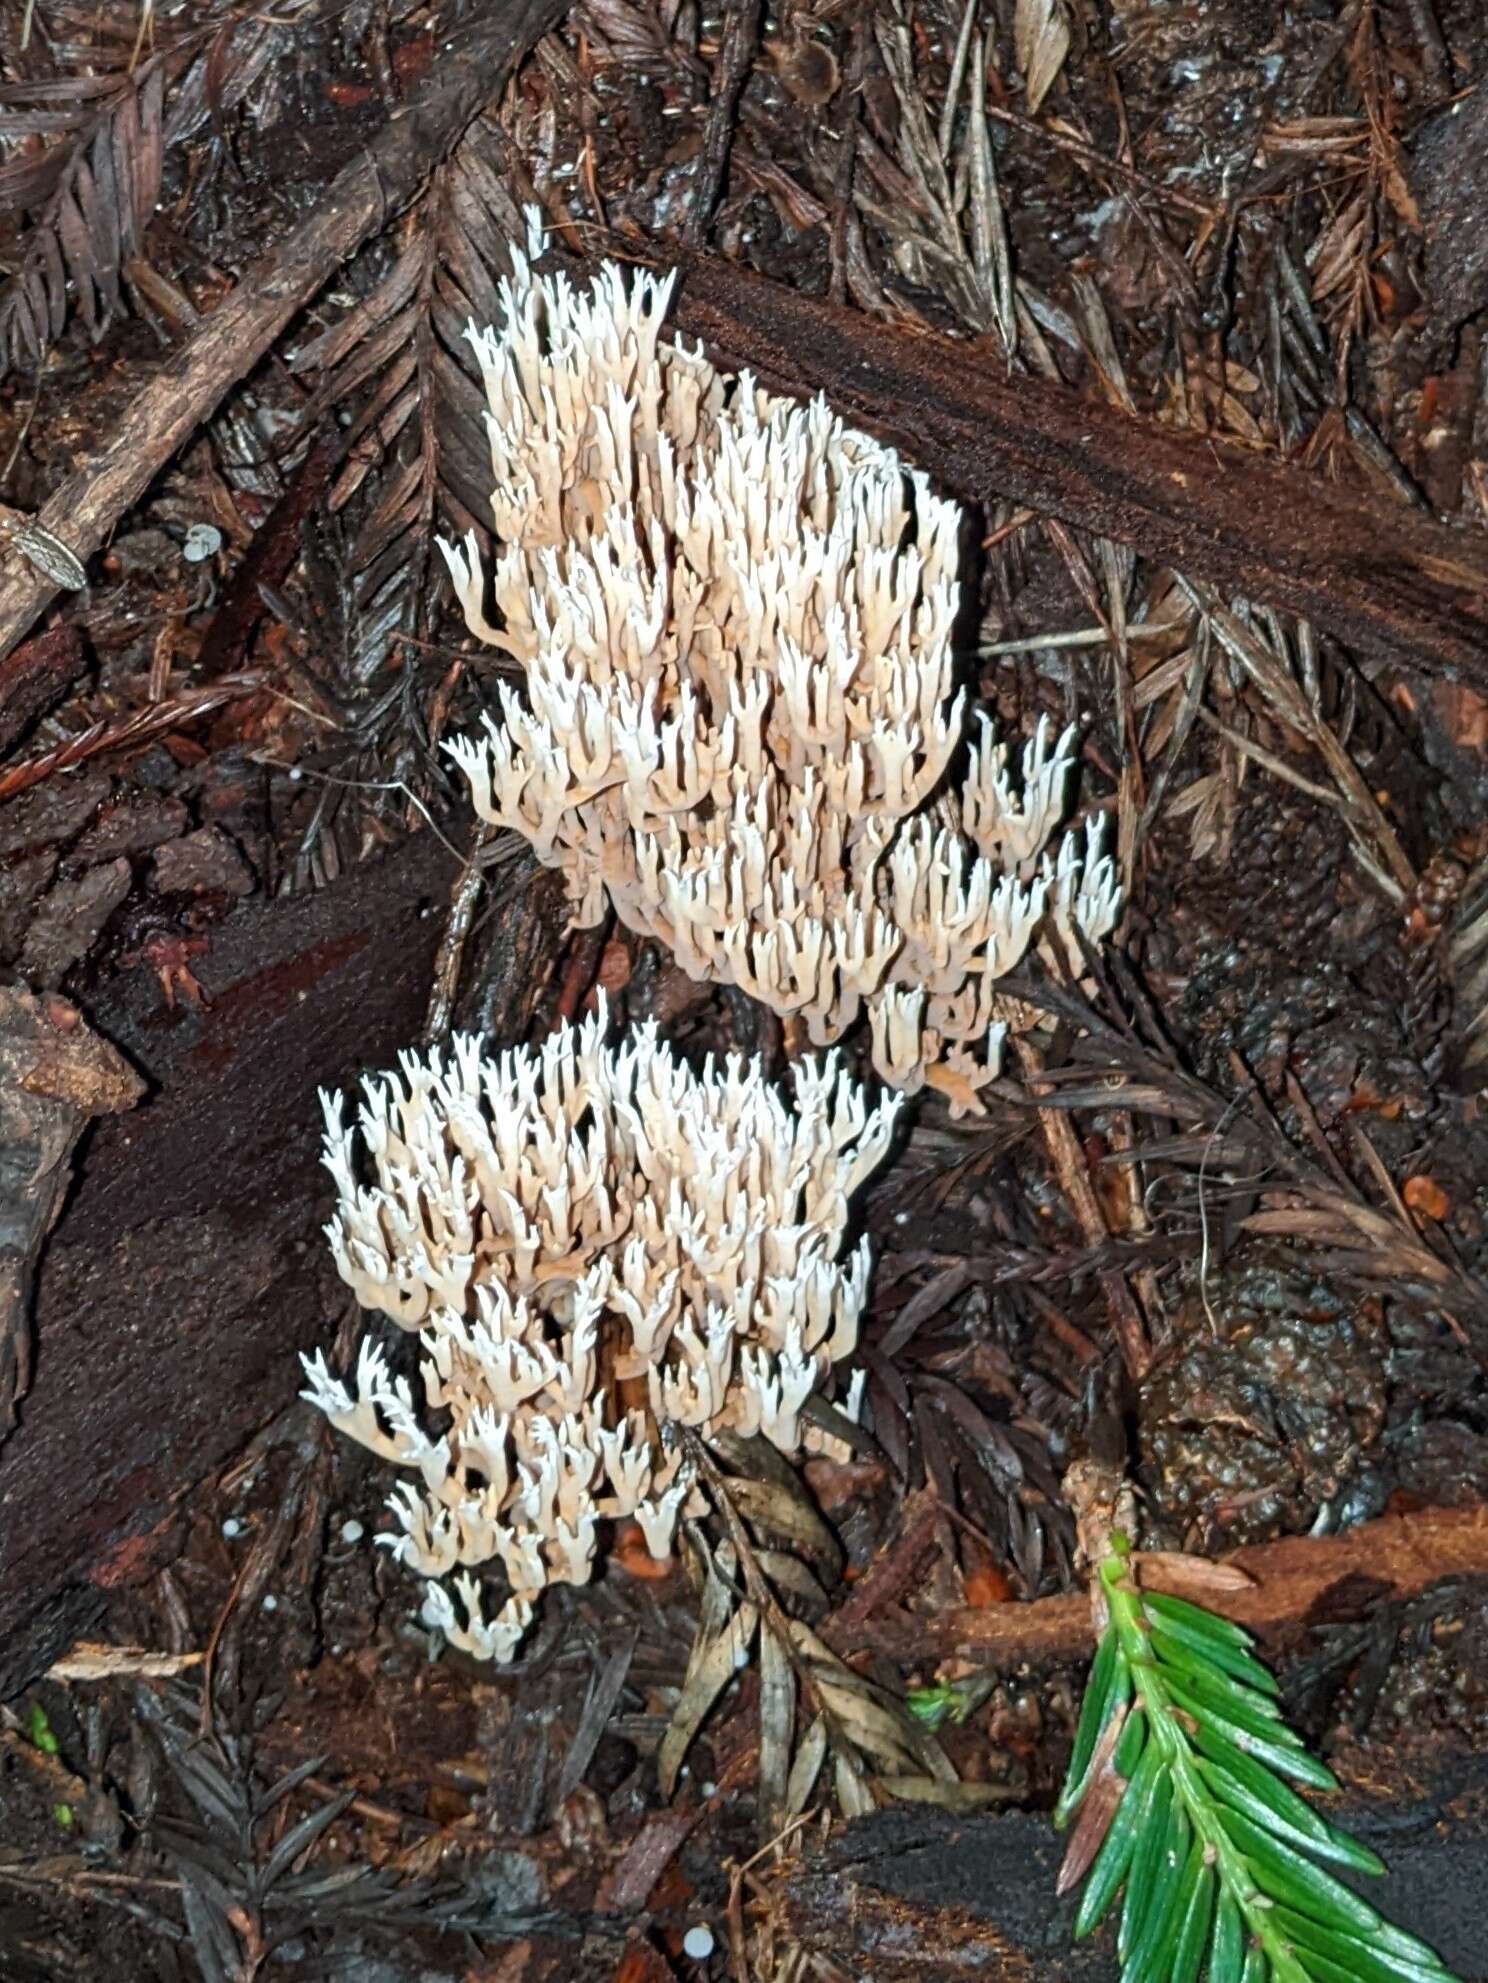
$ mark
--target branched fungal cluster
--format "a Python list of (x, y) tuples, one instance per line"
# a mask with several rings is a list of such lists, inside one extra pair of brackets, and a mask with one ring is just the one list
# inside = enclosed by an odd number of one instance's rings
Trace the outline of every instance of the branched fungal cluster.
[(964, 789), (924, 814), (964, 737), (964, 700), (951, 681), (960, 514), (890, 450), (840, 423), (822, 400), (800, 406), (659, 337), (673, 282), (603, 266), (587, 294), (517, 258), (502, 292), (503, 327), (469, 332), (485, 379), (494, 475), (493, 624), (475, 539), (444, 549), (471, 631), (522, 664), (525, 693), (499, 688), (501, 721), (450, 745), (483, 820), (518, 830), (565, 879), (578, 925), (596, 924), (608, 899), (626, 927), (664, 942), (694, 978), (737, 985), (779, 1013), (799, 1015), (817, 1046), (833, 1042), (866, 1010), (876, 1072), (908, 1093), (929, 1079), (963, 1110), (999, 1068), (998, 980), (1019, 961), (1046, 911), (1065, 939), (1105, 936), (1118, 912), (1115, 874), (1094, 827), (1048, 854), (1072, 763), (1073, 731), (1053, 741), (1044, 723), (1026, 749), (1017, 789), (985, 716), (968, 753)]
[[(365, 1340), (350, 1390), (317, 1357), (305, 1360), (309, 1398), (336, 1426), (409, 1474), (389, 1500), (399, 1529), (385, 1540), (399, 1559), (432, 1580), (453, 1574), (463, 1619), (446, 1587), (431, 1581), (422, 1615), (454, 1644), (481, 1658), (509, 1659), (546, 1584), (588, 1581), (602, 1519), (634, 1517), (655, 1557), (665, 1557), (691, 1483), (667, 1427), (761, 1433), (787, 1454), (812, 1441), (800, 1411), (855, 1343), (869, 1275), (866, 1241), (840, 1261), (851, 1194), (885, 1155), (898, 1098), (872, 1106), (831, 1057), (796, 1064), (794, 1106), (738, 1056), (690, 1070), (645, 1026), (607, 1048), (603, 1008), (580, 1028), (563, 1027), (541, 1045), (487, 1057), (476, 1039), (456, 1038), (448, 1052), (403, 1056), (400, 1074), (366, 1079), (354, 1128), (344, 1124), (342, 1098), (326, 1096), (325, 1162), (338, 1190), (338, 1211), (326, 1229), (339, 1270), (361, 1304), (420, 1334), (423, 1405), (445, 1424), (436, 1437), (425, 1430), (408, 1381), (392, 1376), (381, 1349)], [(499, 1559), (511, 1596), (488, 1621), (477, 1568)]]

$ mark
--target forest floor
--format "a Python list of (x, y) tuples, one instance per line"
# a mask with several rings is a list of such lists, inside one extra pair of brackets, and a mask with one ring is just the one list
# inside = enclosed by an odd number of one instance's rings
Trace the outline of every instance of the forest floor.
[[(1083, 1457), (1126, 1469), (1149, 1548), (1238, 1551), (1290, 1711), (1399, 1868), (1392, 1895), (1467, 1979), (1488, 1976), (1470, 1897), (1488, 1837), (1488, 618), (1451, 589), (1483, 569), (1488, 528), (1488, 20), (1479, 0), (38, 0), (0, 10), (0, 968), (121, 1049), (146, 1086), (49, 1159), (61, 1210), (34, 1291), (0, 1300), (0, 1971), (13, 1982), (313, 1976), (530, 1983), (544, 1978), (1091, 1977), (1115, 1957), (1069, 1950), (1048, 1822), (1090, 1653), (1073, 1519), (1061, 1481)], [(606, 255), (683, 269), (679, 323), (749, 358), (727, 332), (733, 270), (893, 329), (912, 371), (919, 349), (1026, 392), (1027, 456), (991, 432), (963, 458), (926, 425), (930, 476), (980, 496), (964, 677), (1013, 740), (1079, 725), (1079, 809), (1109, 815), (1127, 907), (1106, 957), (1076, 986), (1019, 987), (1051, 1016), (979, 1117), (926, 1097), (861, 1214), (877, 1263), (863, 1341), (868, 1439), (851, 1463), (739, 1472), (755, 1546), (796, 1560), (795, 1593), (829, 1659), (844, 1727), (872, 1765), (884, 1699), (964, 1682), (966, 1719), (937, 1732), (949, 1769), (844, 1827), (831, 1772), (766, 1810), (762, 1754), (799, 1758), (807, 1719), (751, 1663), (710, 1695), (688, 1668), (699, 1632), (718, 1638), (718, 1525), (662, 1571), (621, 1546), (585, 1590), (554, 1591), (516, 1666), (432, 1657), (409, 1578), (371, 1539), (385, 1523), (383, 1471), (296, 1402), (299, 1350), (346, 1361), (361, 1326), (318, 1238), (317, 1090), (456, 1024), (537, 1039), (599, 987), (623, 1019), (654, 1017), (687, 1049), (777, 1044), (743, 999), (698, 992), (652, 947), (613, 927), (568, 934), (551, 878), (505, 841), (477, 837), (437, 749), (492, 699), (433, 549), (486, 504), (487, 452), (462, 329), (489, 314), (530, 204), (575, 269)], [(1374, 507), (1376, 543), (1293, 580), (1313, 489)], [(818, 369), (776, 389), (825, 387), (913, 457), (916, 413)], [(1157, 486), (1165, 447), (1213, 445), (1203, 525)], [(1064, 387), (1084, 397), (1100, 471), (1039, 445)], [(1231, 496), (1224, 462), (1284, 468), (1295, 504), (1268, 514)], [(657, 1757), (681, 1701), (708, 1711), (665, 1797)]]

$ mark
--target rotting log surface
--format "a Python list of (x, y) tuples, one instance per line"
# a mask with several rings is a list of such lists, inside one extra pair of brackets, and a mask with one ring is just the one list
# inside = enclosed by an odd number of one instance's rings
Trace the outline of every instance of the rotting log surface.
[(801, 294), (717, 260), (687, 262), (673, 324), (731, 370), (750, 368), (768, 388), (796, 395), (824, 391), (835, 409), (897, 448), (945, 490), (970, 504), (1009, 498), (1119, 542), (1257, 602), (1295, 611), (1375, 660), (1461, 678), (1488, 692), (1488, 543), (1392, 504), (1352, 494), (1293, 462), (1169, 428), (1040, 379), (1006, 373), (993, 349), (885, 324)]
[[(846, 1974), (892, 1983), (1110, 1983), (1117, 1970), (1109, 1924), (1091, 1942), (1073, 1946), (1068, 1933), (1074, 1906), (1054, 1900), (1055, 1880), (1064, 1844), (1041, 1813), (961, 1818), (900, 1806), (843, 1828), (788, 1873), (775, 1894), (787, 1931), (813, 1953), (836, 1961)], [(1375, 1848), (1390, 1868), (1386, 1878), (1360, 1883), (1361, 1891), (1393, 1921), (1431, 1942), (1462, 1983), (1488, 1980), (1488, 1938), (1483, 1933), (1483, 1890), (1488, 1881), (1488, 1756), (1473, 1754), (1447, 1760), (1429, 1784), (1387, 1760), (1372, 1775), (1368, 1805), (1347, 1796), (1329, 1807), (1330, 1815)]]
[(217, 929), (197, 972), (210, 1005), (167, 1012), (148, 968), (114, 980), (89, 1010), (90, 1021), (128, 1056), (153, 1091), (137, 1109), (96, 1127), (37, 1280), (35, 1380), (0, 1460), (0, 1699), (22, 1687), (98, 1613), (104, 1588), (143, 1573), (160, 1557), (182, 1498), (292, 1398), (300, 1380), (296, 1351), (326, 1338), (328, 1299), (340, 1298), (318, 1228), (329, 1206), (319, 1167), (318, 1085), (341, 1085), (365, 1067), (383, 1065), (418, 1035), (455, 861), (434, 835), (425, 834), (321, 893), (247, 907)]

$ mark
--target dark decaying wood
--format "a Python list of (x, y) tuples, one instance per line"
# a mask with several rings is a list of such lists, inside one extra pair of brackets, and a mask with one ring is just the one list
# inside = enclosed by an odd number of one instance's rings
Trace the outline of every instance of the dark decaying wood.
[[(961, 1818), (899, 1806), (844, 1828), (799, 1863), (774, 1891), (781, 1926), (816, 1955), (836, 1962), (842, 1974), (889, 1983), (1107, 1983), (1118, 1973), (1110, 1925), (1079, 1946), (1069, 1940), (1074, 1904), (1052, 1898), (1065, 1842), (1038, 1811)], [(1476, 1753), (1442, 1759), (1430, 1782), (1387, 1752), (1371, 1759), (1368, 1804), (1348, 1795), (1329, 1804), (1329, 1815), (1372, 1846), (1389, 1864), (1385, 1879), (1363, 1883), (1369, 1900), (1391, 1920), (1428, 1940), (1463, 1983), (1484, 1983), (1488, 1976), (1488, 1940), (1482, 1932), (1484, 1883), (1488, 1878), (1488, 1757)]]
[(687, 264), (673, 324), (731, 370), (750, 368), (769, 388), (797, 395), (825, 392), (836, 410), (897, 447), (942, 488), (970, 504), (1008, 498), (1125, 544), (1257, 602), (1297, 612), (1373, 659), (1457, 677), (1488, 690), (1488, 557), (1480, 538), (1344, 489), (1294, 464), (1221, 441), (1176, 431), (1044, 380), (1008, 373), (993, 348), (899, 328), (811, 298), (717, 260)]
[(1488, 202), (1488, 82), (1480, 81), (1475, 89), (1444, 107), (1424, 123), (1412, 147), (1411, 184), (1419, 205), (1425, 241), (1426, 292), (1430, 303), (1428, 333), (1442, 337), (1488, 303), (1488, 230), (1483, 221)]
[(71, 1154), (90, 1119), (131, 1109), (143, 1092), (143, 1085), (114, 1048), (91, 1032), (74, 1006), (57, 996), (38, 997), (20, 988), (0, 987), (0, 1444), (14, 1427), (16, 1407), (28, 1387), (31, 1365), (31, 1293), (36, 1264), (68, 1189)]
[[(332, 274), (407, 203), (479, 111), (499, 90), (508, 70), (566, 10), (567, 0), (508, 0), (483, 10), (469, 31), (444, 49), (428, 83), (339, 174), (320, 203), (255, 263), (184, 344), (151, 375), (101, 446), (50, 497), (35, 520), (85, 563), (153, 479), (239, 380), (247, 375)], [(17, 550), (0, 551), (0, 656), (5, 655), (56, 595), (57, 583)]]
[(56, 704), (86, 668), (82, 639), (72, 627), (54, 627), (18, 648), (0, 663), (0, 753), (7, 753), (42, 715)]
[[(247, 907), (214, 931), (208, 954), (192, 961), (209, 1004), (166, 1011), (148, 968), (111, 982), (90, 1015), (144, 1076), (151, 1093), (131, 1114), (99, 1124), (80, 1159), (78, 1186), (55, 1232), (37, 1281), (35, 1379), (0, 1460), (0, 1699), (27, 1683), (99, 1612), (104, 1588), (146, 1572), (168, 1546), (173, 1514), (199, 1481), (292, 1399), (300, 1383), (297, 1351), (330, 1340), (341, 1292), (319, 1232), (330, 1190), (320, 1177), (318, 1086), (338, 1086), (417, 1040), (456, 860), (434, 835), (425, 834), (321, 893)], [(489, 1023), (521, 1022), (531, 987), (508, 979), (485, 1003)]]

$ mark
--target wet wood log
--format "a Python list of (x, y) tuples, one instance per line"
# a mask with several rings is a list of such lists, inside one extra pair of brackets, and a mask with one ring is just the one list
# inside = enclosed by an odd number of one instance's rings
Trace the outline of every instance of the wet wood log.
[[(24, 1685), (98, 1616), (107, 1587), (147, 1573), (169, 1551), (174, 1518), (196, 1485), (293, 1398), (300, 1382), (297, 1351), (329, 1340), (346, 1301), (319, 1233), (331, 1196), (320, 1172), (318, 1086), (339, 1086), (417, 1039), (426, 1008), (433, 961), (458, 863), (433, 833), (317, 894), (247, 906), (214, 931), (208, 953), (192, 962), (209, 1003), (167, 1011), (148, 967), (111, 981), (88, 1014), (145, 1078), (150, 1093), (133, 1112), (98, 1124), (83, 1152), (76, 1186), (37, 1277), (35, 1376), (16, 1431), (0, 1453), (0, 1699)], [(485, 1017), (520, 1029), (537, 981), (518, 901), (502, 912), (519, 971), (487, 994)]]
[(972, 505), (1007, 498), (1117, 541), (1256, 602), (1297, 612), (1374, 660), (1460, 678), (1488, 692), (1488, 549), (1482, 537), (1340, 487), (1293, 463), (1218, 440), (1173, 430), (1041, 379), (1008, 373), (993, 348), (901, 328), (813, 299), (717, 260), (687, 262), (673, 323), (731, 371), (748, 367), (771, 389), (797, 395), (824, 391), (836, 410), (896, 447), (948, 492)]

